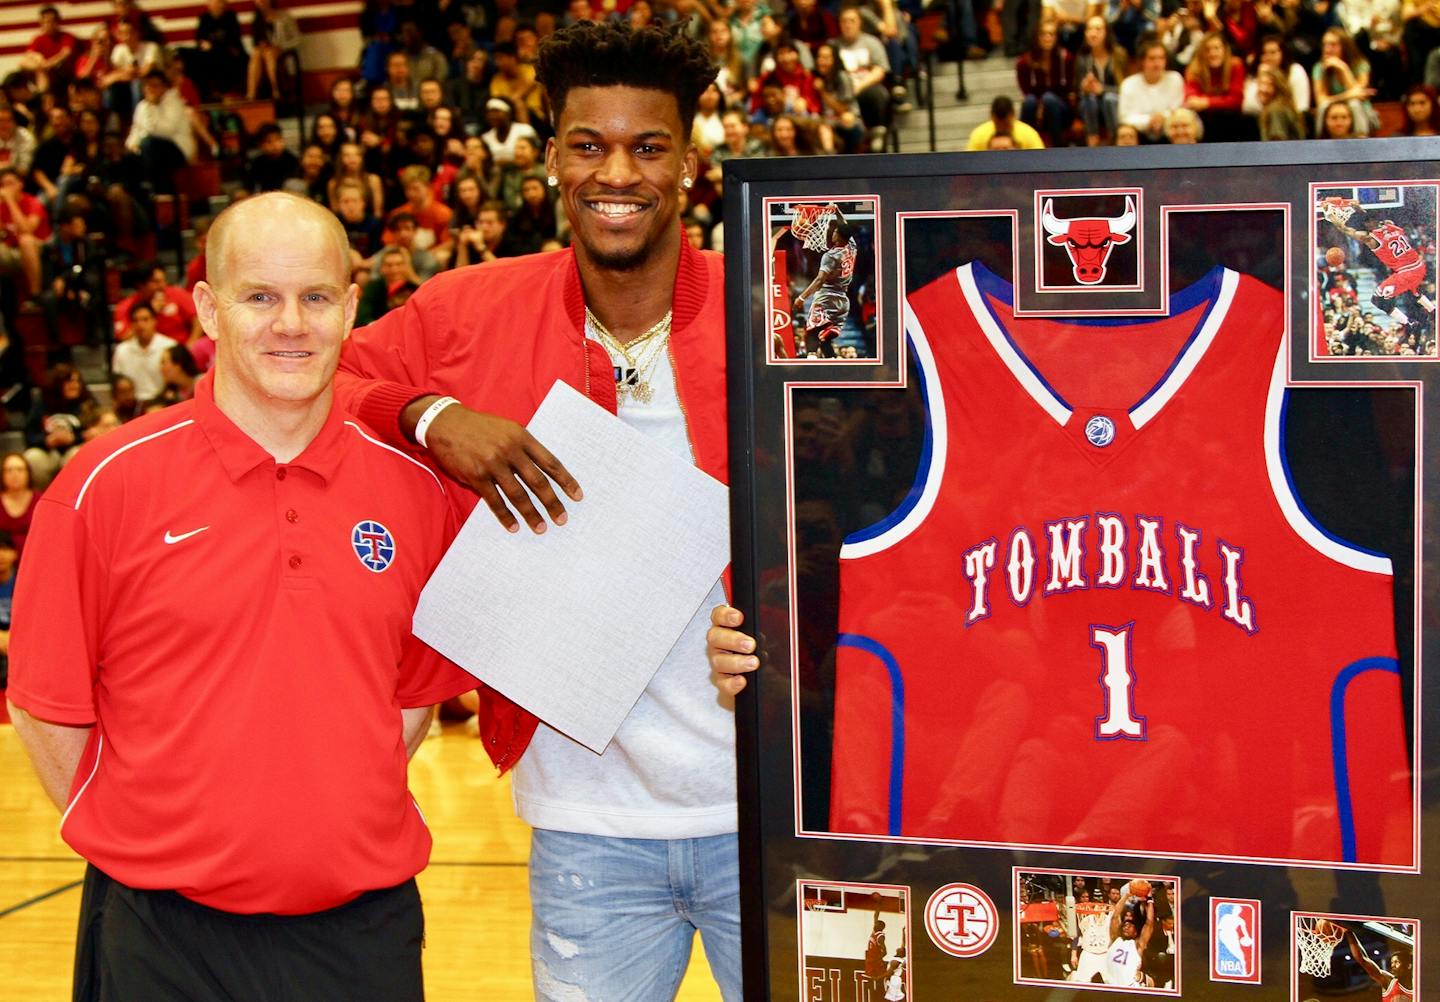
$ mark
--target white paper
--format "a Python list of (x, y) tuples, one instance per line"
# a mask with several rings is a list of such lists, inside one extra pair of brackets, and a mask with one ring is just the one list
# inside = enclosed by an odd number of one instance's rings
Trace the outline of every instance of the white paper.
[(505, 531), (484, 503), (477, 505), (420, 595), (413, 626), (416, 636), (556, 729), (598, 753), (604, 750), (729, 561), (727, 487), (558, 380), (526, 427), (563, 462), (585, 491), (582, 503), (564, 498), (569, 520), (542, 533)]

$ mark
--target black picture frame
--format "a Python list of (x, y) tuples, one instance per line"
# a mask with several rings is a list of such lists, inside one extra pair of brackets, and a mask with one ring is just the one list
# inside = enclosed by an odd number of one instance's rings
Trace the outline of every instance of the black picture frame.
[[(1049, 924), (1025, 897), (1058, 895), (1080, 876), (1127, 888), (1144, 876), (1156, 931), (1165, 927), (1174, 979), (1138, 993), (1222, 1000), (1307, 998), (1369, 975), (1348, 954), (1348, 938), (1334, 947), (1329, 976), (1302, 971), (1299, 946), (1350, 928), (1373, 959), (1411, 951), (1411, 991), (1440, 976), (1421, 935), (1440, 919), (1436, 847), (1421, 836), (1435, 817), (1434, 763), (1424, 735), (1438, 724), (1434, 640), (1425, 618), (1435, 606), (1435, 544), (1424, 519), (1437, 487), (1435, 319), (1377, 321), (1349, 340), (1343, 288), (1332, 313), (1327, 258), (1340, 219), (1405, 214), (1426, 274), (1404, 302), (1412, 313), (1435, 300), (1440, 172), (1434, 139), (1383, 140), (729, 161), (724, 176), (733, 600), (759, 638), (763, 666), (737, 704), (745, 998), (759, 1000), (885, 999), (897, 983), (904, 999), (1040, 999), (1057, 988), (1133, 993), (1132, 988), (1038, 976), (1032, 962), (1063, 965), (1067, 904)], [(938, 839), (903, 831), (871, 836), (829, 827), (826, 714), (834, 714), (834, 668), (825, 668), (825, 635), (835, 637), (839, 585), (797, 590), (798, 547), (816, 496), (838, 511), (844, 476), (795, 501), (795, 399), (824, 422), (827, 405), (846, 419), (915, 383), (903, 312), (906, 297), (973, 259), (1013, 285), (1013, 321), (1105, 315), (1136, 323), (1166, 316), (1174, 294), (1220, 263), (1280, 290), (1286, 316), (1281, 365), (1298, 403), (1281, 427), (1291, 487), (1327, 531), (1335, 522), (1392, 558), (1397, 648), (1413, 822), (1393, 853), (1368, 862), (1325, 855), (1163, 851), (1026, 838), (972, 839), (957, 829)], [(771, 273), (779, 204), (875, 199), (873, 316), (865, 317), (870, 356), (785, 358), (783, 325), (800, 319)], [(1070, 284), (1049, 254), (1060, 224), (1076, 219), (1110, 219), (1112, 239), (1128, 224), (1137, 256), (1115, 268), (1114, 288)], [(926, 908), (966, 908), (978, 897), (992, 900), (990, 939), (976, 953), (927, 924)], [(1244, 923), (1253, 970), (1215, 978), (1220, 929)], [(1375, 293), (1395, 272), (1352, 241), (1339, 269), (1356, 272), (1361, 293)], [(862, 924), (889, 931), (887, 969), (866, 973)], [(1271, 768), (1257, 761), (1236, 801), (1270, 795)], [(814, 945), (843, 925), (847, 955), (830, 963)], [(1338, 354), (1364, 345), (1401, 352), (1413, 340), (1419, 355)], [(840, 545), (827, 521), (815, 562)], [(1196, 714), (1228, 712), (1220, 695)], [(1027, 448), (1023, 429), (999, 450)], [(819, 653), (801, 674), (799, 648)]]

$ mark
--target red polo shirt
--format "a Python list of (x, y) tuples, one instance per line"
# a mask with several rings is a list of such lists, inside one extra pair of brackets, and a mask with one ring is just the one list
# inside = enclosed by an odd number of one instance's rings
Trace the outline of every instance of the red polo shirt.
[(411, 618), (420, 591), (451, 537), (454, 524), (443, 486), (428, 468), (386, 445), (336, 407), (316, 440), (292, 463), (280, 465), (217, 409), (208, 377), (198, 384), (195, 399), (139, 419), (85, 447), (54, 482), (38, 507), (17, 589), (12, 630), (10, 698), (38, 719), (94, 727), (61, 822), (62, 836), (76, 851), (117, 880), (137, 888), (175, 890), (207, 906), (242, 913), (308, 913), (334, 907), (366, 891), (400, 884), (426, 866), (432, 840), (408, 789), (400, 708), (426, 706), (475, 687), (474, 680), (411, 636)]

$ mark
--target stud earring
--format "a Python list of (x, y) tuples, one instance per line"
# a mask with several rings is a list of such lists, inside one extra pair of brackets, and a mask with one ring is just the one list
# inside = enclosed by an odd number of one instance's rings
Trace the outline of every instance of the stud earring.
[(546, 182), (549, 187), (553, 188), (558, 187), (559, 181), (557, 175), (549, 175)]
[(682, 189), (688, 190), (692, 188), (694, 182), (690, 177), (684, 177), (681, 182)]

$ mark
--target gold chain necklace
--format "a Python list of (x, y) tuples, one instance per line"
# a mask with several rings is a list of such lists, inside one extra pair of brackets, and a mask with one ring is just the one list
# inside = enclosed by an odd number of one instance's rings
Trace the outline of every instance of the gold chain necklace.
[(627, 343), (620, 342), (586, 306), (586, 320), (610, 356), (616, 371), (616, 387), (617, 401), (622, 402), (628, 397), (641, 404), (649, 404), (653, 398), (650, 379), (661, 355), (665, 351), (672, 324), (672, 312), (668, 311), (656, 324)]

